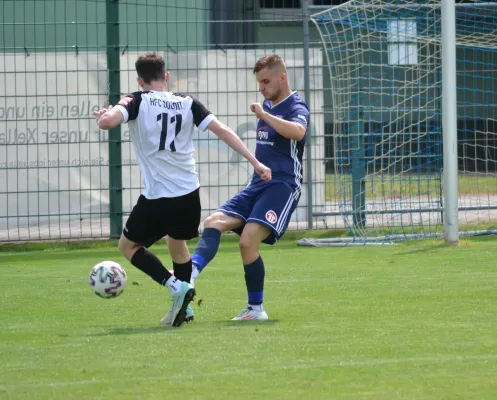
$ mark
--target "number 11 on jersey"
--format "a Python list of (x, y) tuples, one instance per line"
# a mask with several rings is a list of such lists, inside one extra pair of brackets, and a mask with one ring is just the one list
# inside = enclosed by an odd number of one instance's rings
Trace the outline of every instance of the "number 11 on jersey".
[(172, 116), (169, 121), (169, 117), (167, 113), (162, 113), (157, 115), (157, 121), (162, 121), (162, 126), (160, 139), (159, 150), (160, 151), (165, 149), (169, 124), (175, 124), (175, 131), (174, 136), (169, 146), (171, 152), (176, 152), (176, 148), (174, 142), (175, 139), (181, 130), (182, 126), (182, 114), (177, 114), (176, 116)]

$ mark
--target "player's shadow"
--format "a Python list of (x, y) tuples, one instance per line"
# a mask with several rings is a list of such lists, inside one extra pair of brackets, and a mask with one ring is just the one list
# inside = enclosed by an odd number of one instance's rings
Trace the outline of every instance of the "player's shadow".
[[(150, 334), (158, 333), (165, 334), (175, 334), (190, 324), (183, 324), (185, 325), (178, 328), (170, 326), (161, 325), (155, 326), (143, 326), (127, 327), (106, 329), (100, 332), (84, 335), (86, 337), (104, 337), (108, 336)], [(243, 321), (222, 320), (214, 321), (210, 321), (208, 323), (218, 327), (218, 329), (235, 327), (240, 328), (252, 328), (257, 331), (264, 328), (264, 326), (271, 326), (279, 323), (279, 320), (275, 319), (264, 321), (251, 320)], [(59, 335), (62, 337), (67, 337), (70, 335)]]
[(218, 326), (219, 327), (244, 327), (242, 326), (258, 327), (271, 326), (279, 323), (279, 319), (271, 319), (266, 321), (248, 320), (242, 321), (224, 320), (210, 321), (210, 323)]
[(107, 329), (103, 332), (86, 335), (92, 337), (101, 337), (117, 335), (130, 335), (141, 334), (164, 333), (172, 333), (177, 332), (182, 327), (176, 328), (169, 326), (143, 326), (141, 327), (128, 327)]

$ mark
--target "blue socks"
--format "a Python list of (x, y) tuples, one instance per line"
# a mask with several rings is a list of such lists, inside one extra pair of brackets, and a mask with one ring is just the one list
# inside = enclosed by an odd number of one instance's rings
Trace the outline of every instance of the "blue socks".
[(246, 286), (247, 286), (248, 298), (248, 306), (253, 305), (260, 306), (263, 302), (263, 291), (264, 285), (265, 269), (263, 261), (260, 255), (254, 262), (250, 264), (244, 265)]
[[(203, 232), (202, 236), (198, 243), (192, 256), (192, 261), (194, 268), (192, 275), (192, 279), (196, 279), (197, 275), (202, 271), (215, 256), (219, 247), (221, 235), (220, 231), (214, 228), (206, 228)], [(260, 256), (253, 262), (244, 266), (246, 286), (248, 294), (248, 302), (249, 306), (256, 306), (260, 309), (263, 302), (263, 295), (265, 272), (264, 262)]]
[(218, 250), (220, 242), (221, 232), (214, 228), (206, 228), (203, 232), (202, 236), (197, 245), (195, 249), (194, 253), (192, 257), (192, 261), (198, 272), (202, 271), (207, 265), (215, 256)]

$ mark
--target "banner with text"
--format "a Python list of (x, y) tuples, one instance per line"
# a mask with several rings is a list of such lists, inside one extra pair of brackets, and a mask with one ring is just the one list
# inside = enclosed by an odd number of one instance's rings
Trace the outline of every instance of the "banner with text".
[[(55, 54), (36, 53), (29, 56), (22, 54), (4, 54), (5, 63), (0, 64), (0, 71), (5, 77), (0, 83), (0, 89), (5, 95), (0, 98), (0, 205), (0, 241), (54, 238), (109, 237), (109, 175), (108, 132), (99, 130), (91, 113), (108, 105), (108, 87), (106, 57), (105, 53)], [(222, 121), (235, 130), (251, 150), (255, 149), (256, 120), (248, 106), (253, 102), (262, 101), (252, 70), (255, 61), (265, 53), (261, 50), (207, 50), (178, 53), (163, 53), (170, 74), (169, 91), (193, 94)], [(195, 140), (197, 167), (202, 187), (201, 194), (204, 217), (247, 184), (252, 172), (251, 166), (212, 134), (195, 131)], [(128, 214), (142, 190), (142, 179), (131, 144), (128, 125), (122, 125), (122, 142), (123, 212)], [(310, 49), (312, 110), (323, 110), (322, 50)], [(287, 61), (292, 88), (304, 96), (304, 76), (303, 51), (299, 49), (276, 49)], [(324, 122), (321, 112), (312, 115), (314, 175), (325, 177), (322, 161), (324, 155)], [(139, 54), (125, 53), (121, 58), (121, 90), (123, 94), (139, 90), (133, 65)], [(324, 185), (314, 184), (314, 205), (324, 204)], [(293, 220), (305, 221), (305, 190), (300, 208)]]

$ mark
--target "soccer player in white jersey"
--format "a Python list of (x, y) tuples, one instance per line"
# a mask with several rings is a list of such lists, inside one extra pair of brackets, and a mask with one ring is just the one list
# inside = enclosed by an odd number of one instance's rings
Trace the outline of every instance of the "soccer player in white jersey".
[[(120, 251), (133, 265), (170, 290), (173, 295), (173, 305), (161, 322), (176, 326), (193, 319), (193, 312), (189, 304), (195, 296), (195, 289), (190, 283), (192, 268), (192, 262), (186, 241), (198, 236), (201, 212), (198, 177), (196, 172), (192, 136), (195, 125), (202, 131), (210, 130), (250, 162), (261, 179), (267, 181), (271, 180), (271, 170), (259, 162), (234, 132), (220, 121), (197, 100), (189, 95), (167, 92), (168, 74), (162, 57), (154, 53), (149, 53), (139, 57), (135, 64), (138, 84), (144, 90), (124, 96), (116, 106), (94, 112), (99, 128), (106, 130), (111, 129), (122, 123), (129, 123), (131, 137), (144, 181), (144, 188), (126, 223), (118, 245)], [(166, 236), (169, 251), (173, 262), (174, 276), (148, 248), (154, 243)]]
[(302, 181), (302, 162), (309, 116), (309, 110), (304, 100), (289, 87), (286, 65), (280, 56), (275, 54), (262, 57), (255, 64), (253, 71), (259, 84), (259, 89), (265, 100), (262, 105), (258, 103), (251, 104), (250, 109), (258, 119), (255, 157), (272, 169), (272, 182), (267, 182), (258, 175), (256, 170), (249, 185), (234, 197), (226, 202), (214, 213), (205, 220), (203, 233), (193, 255), (193, 271), (192, 275), (193, 281), (214, 257), (219, 247), (221, 233), (231, 231), (240, 235), (239, 245), (243, 262), (248, 299), (248, 306), (233, 320), (267, 320), (268, 316), (263, 307), (263, 298), (265, 267), (259, 252), (260, 243), (273, 245), (282, 237), (297, 206), (301, 195)]

